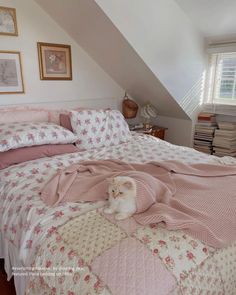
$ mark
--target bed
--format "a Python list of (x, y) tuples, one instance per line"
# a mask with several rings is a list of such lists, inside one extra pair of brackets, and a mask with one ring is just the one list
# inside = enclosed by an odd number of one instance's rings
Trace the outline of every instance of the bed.
[(126, 162), (139, 163), (155, 161), (175, 160), (186, 163), (212, 163), (221, 162), (218, 158), (198, 152), (190, 148), (177, 146), (151, 136), (133, 133), (128, 142), (120, 144), (37, 159), (19, 164), (0, 170), (0, 255), (5, 261), (5, 268), (9, 278), (14, 274), (17, 295), (30, 294), (65, 294), (69, 295), (78, 294), (130, 294), (161, 294), (165, 295), (190, 294), (219, 294), (236, 295), (236, 242), (223, 249), (215, 249), (187, 235), (181, 230), (169, 231), (162, 225), (139, 226), (131, 219), (118, 222), (111, 218), (103, 215), (104, 202), (88, 203), (61, 203), (55, 207), (47, 207), (39, 197), (39, 191), (58, 170), (83, 160), (118, 159)]

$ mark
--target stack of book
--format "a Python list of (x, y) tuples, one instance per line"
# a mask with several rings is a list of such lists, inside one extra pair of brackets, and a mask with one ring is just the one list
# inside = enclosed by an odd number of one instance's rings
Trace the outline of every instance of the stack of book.
[(212, 142), (214, 137), (214, 133), (217, 126), (216, 122), (216, 118), (215, 114), (209, 113), (200, 113), (198, 116), (198, 121), (196, 125), (195, 124), (194, 143), (194, 148), (199, 151), (209, 154), (212, 154), (213, 150)]
[(215, 135), (213, 141), (213, 146), (214, 155), (219, 156), (230, 156), (235, 157), (236, 155), (236, 123), (234, 122), (219, 122), (218, 125), (219, 129), (215, 131)]

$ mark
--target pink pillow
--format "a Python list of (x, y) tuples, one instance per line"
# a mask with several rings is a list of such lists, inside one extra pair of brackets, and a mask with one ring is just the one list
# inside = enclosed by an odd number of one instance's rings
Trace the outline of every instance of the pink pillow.
[(12, 165), (17, 164), (24, 162), (41, 158), (45, 157), (49, 157), (57, 155), (61, 155), (61, 154), (78, 152), (79, 150), (72, 144), (59, 144), (57, 145), (44, 145), (28, 147), (20, 148), (0, 153), (0, 170), (8, 167)]
[(73, 132), (72, 125), (71, 127), (70, 115), (68, 114), (60, 114), (59, 119), (60, 117), (60, 125), (65, 128)]

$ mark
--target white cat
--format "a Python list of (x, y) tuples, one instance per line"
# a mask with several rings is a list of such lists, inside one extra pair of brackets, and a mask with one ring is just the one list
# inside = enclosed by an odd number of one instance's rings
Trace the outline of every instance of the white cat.
[(136, 211), (136, 196), (137, 192), (136, 183), (131, 177), (122, 176), (118, 176), (109, 180), (108, 193), (109, 194), (108, 207), (104, 209), (104, 213), (109, 214), (118, 213), (114, 216), (116, 220), (120, 220), (125, 219), (132, 216)]

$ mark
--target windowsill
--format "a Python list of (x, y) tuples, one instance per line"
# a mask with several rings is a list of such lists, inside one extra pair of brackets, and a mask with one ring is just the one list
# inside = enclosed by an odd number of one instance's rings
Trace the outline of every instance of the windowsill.
[(222, 104), (203, 104), (203, 111), (211, 112), (217, 114), (221, 115), (236, 116), (236, 105)]

